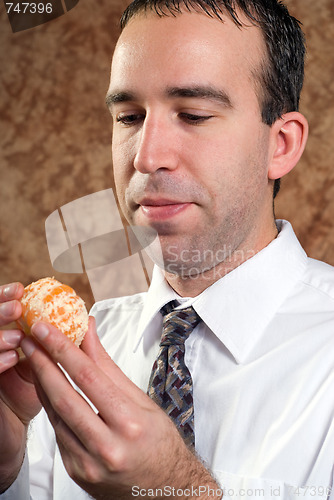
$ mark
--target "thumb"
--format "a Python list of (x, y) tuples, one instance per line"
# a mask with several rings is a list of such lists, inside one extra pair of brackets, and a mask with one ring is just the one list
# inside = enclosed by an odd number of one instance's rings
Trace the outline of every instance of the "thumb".
[(156, 406), (154, 402), (140, 389), (128, 378), (110, 357), (102, 345), (97, 334), (96, 329), (95, 318), (90, 316), (88, 330), (80, 347), (85, 354), (109, 377), (116, 386), (122, 388), (122, 391), (130, 398), (138, 404), (147, 406), (147, 400), (151, 406), (152, 405)]
[(100, 365), (102, 363), (108, 361), (110, 362), (110, 358), (109, 356), (103, 347), (97, 334), (96, 327), (95, 318), (89, 315), (88, 329), (86, 334), (82, 342), (80, 347), (95, 363)]
[(95, 318), (91, 316), (89, 317), (88, 330), (81, 344), (80, 348), (98, 367), (100, 369), (114, 381), (125, 384), (130, 383), (129, 379), (124, 374), (118, 366), (114, 362), (106, 351), (101, 343), (97, 333)]

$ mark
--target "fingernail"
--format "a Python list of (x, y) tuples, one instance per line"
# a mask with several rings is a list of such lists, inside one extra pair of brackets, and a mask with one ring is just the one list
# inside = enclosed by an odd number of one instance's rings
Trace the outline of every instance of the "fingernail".
[(10, 346), (14, 347), (18, 347), (21, 340), (23, 336), (22, 332), (13, 330), (15, 331), (3, 331), (2, 336), (4, 342)]
[(16, 351), (10, 351), (6, 352), (0, 353), (0, 364), (4, 366), (12, 366), (14, 361), (17, 361), (18, 359), (18, 355)]
[(25, 337), (21, 342), (21, 344), (20, 346), (26, 357), (30, 357), (32, 355), (36, 348), (34, 342), (29, 338)]
[(6, 297), (4, 298), (9, 298), (13, 296), (15, 293), (17, 288), (17, 284), (15, 283), (14, 283), (7, 285), (3, 290), (3, 295)]
[(47, 325), (44, 323), (39, 322), (39, 323), (34, 324), (31, 329), (32, 334), (38, 339), (41, 340), (45, 339), (49, 333), (49, 329)]
[(0, 305), (0, 311), (3, 316), (7, 317), (11, 317), (13, 314), (15, 310), (16, 305), (15, 301), (9, 301), (11, 302), (6, 302)]

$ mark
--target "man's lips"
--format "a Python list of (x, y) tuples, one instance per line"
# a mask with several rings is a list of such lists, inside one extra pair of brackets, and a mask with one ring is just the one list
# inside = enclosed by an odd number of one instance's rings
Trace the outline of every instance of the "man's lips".
[(187, 209), (192, 203), (183, 201), (160, 198), (161, 199), (152, 199), (146, 198), (140, 201), (139, 205), (143, 215), (148, 219), (153, 220), (162, 220), (170, 218), (175, 216)]

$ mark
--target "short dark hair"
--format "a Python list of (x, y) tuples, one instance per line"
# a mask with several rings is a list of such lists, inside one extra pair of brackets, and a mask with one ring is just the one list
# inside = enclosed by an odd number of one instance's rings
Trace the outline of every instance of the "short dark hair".
[[(300, 94), (303, 86), (304, 76), (305, 41), (300, 22), (290, 14), (286, 6), (280, 0), (133, 0), (124, 12), (121, 18), (121, 29), (123, 29), (131, 18), (143, 11), (151, 10), (161, 17), (170, 15), (174, 16), (183, 12), (181, 8), (191, 11), (203, 12), (222, 21), (225, 14), (229, 15), (238, 27), (244, 26), (238, 15), (238, 10), (244, 13), (251, 23), (259, 27), (262, 31), (267, 49), (267, 59), (262, 61), (260, 71), (256, 72), (259, 100), (261, 108), (262, 121), (270, 126), (286, 112), (298, 111), (299, 107)], [(280, 179), (275, 179), (273, 196), (275, 198), (280, 188)]]

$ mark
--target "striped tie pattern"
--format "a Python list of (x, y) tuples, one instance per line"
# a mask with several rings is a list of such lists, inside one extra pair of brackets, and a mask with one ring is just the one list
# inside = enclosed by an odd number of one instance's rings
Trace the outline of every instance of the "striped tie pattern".
[(195, 443), (194, 428), (194, 414), (192, 388), (192, 381), (190, 373), (185, 363), (184, 358), (185, 348), (184, 344), (191, 332), (199, 322), (200, 318), (192, 307), (178, 310), (174, 310), (178, 303), (174, 300), (165, 305), (160, 311), (163, 316), (163, 330), (160, 345), (160, 350), (157, 358), (153, 366), (149, 383), (148, 394), (167, 414), (174, 421), (187, 445), (193, 447)]

